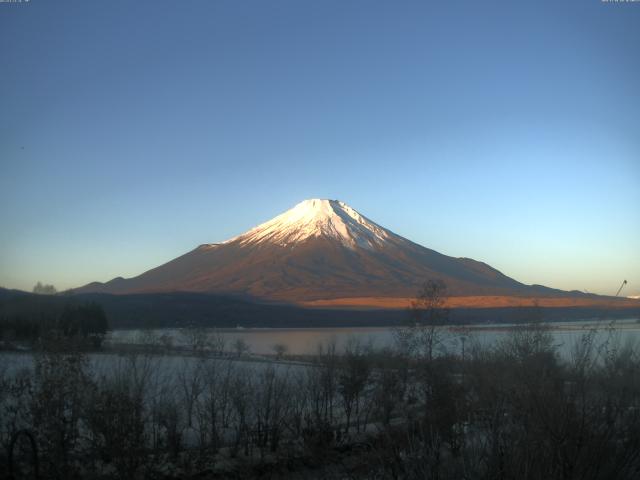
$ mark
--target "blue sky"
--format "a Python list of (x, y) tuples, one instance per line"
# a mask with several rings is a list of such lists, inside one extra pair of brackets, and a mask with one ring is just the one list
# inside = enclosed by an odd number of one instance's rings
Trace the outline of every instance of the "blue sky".
[(603, 3), (598, 0), (517, 2), (331, 1), (63, 1), (32, 0), (25, 3), (0, 5), (0, 286), (29, 289), (38, 281), (55, 284), (59, 289), (141, 273), (199, 245), (232, 237), (310, 197), (337, 198), (397, 233), (446, 254), (481, 259), (522, 282), (612, 294), (626, 277), (629, 294), (640, 294), (640, 3)]

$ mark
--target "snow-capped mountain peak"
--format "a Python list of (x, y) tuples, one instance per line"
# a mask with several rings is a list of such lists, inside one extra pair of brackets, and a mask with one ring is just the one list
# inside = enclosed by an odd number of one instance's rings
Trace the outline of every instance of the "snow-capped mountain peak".
[(537, 286), (525, 286), (483, 263), (466, 258), (450, 257), (421, 246), (378, 225), (344, 203), (336, 200), (311, 199), (304, 201), (278, 216), (224, 243), (202, 245), (189, 252), (133, 278), (87, 285), (79, 291), (119, 294), (162, 292), (200, 292), (239, 295), (251, 298), (293, 302), (348, 298), (412, 298), (426, 279), (441, 278), (447, 285), (449, 294), (478, 296), (489, 295), (553, 295), (559, 292)]
[(370, 249), (382, 246), (394, 234), (368, 219), (343, 202), (337, 200), (317, 199), (310, 199), (299, 203), (289, 210), (237, 237), (233, 238), (224, 243), (238, 242), (242, 245), (252, 245), (266, 242), (283, 246), (291, 245), (313, 237), (326, 237), (337, 240), (344, 245), (350, 248), (360, 247)]

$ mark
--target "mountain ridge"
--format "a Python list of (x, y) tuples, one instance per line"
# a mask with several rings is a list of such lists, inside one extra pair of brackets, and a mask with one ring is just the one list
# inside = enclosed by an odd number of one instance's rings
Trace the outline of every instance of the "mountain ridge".
[(412, 297), (426, 279), (440, 279), (446, 283), (448, 295), (457, 296), (580, 296), (581, 292), (567, 292), (542, 286), (526, 285), (511, 278), (486, 263), (465, 257), (450, 257), (411, 241), (379, 225), (343, 202), (337, 200), (309, 199), (242, 234), (220, 243), (203, 244), (168, 262), (129, 279), (118, 277), (106, 283), (94, 282), (75, 290), (82, 293), (95, 292), (118, 294), (168, 292), (176, 291), (244, 295), (270, 301), (301, 302), (356, 297)]

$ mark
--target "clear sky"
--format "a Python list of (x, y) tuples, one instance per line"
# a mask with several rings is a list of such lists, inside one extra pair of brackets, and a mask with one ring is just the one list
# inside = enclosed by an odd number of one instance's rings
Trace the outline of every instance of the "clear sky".
[(201, 244), (228, 239), (312, 197), (341, 199), (376, 222), (412, 240), (446, 254), (480, 259), (523, 282), (613, 295), (625, 277), (629, 282), (625, 294), (640, 294), (640, 3), (580, 1), (388, 1), (312, 0), (68, 1), (35, 0), (0, 4), (0, 286), (30, 290), (38, 280), (61, 289), (141, 273)]

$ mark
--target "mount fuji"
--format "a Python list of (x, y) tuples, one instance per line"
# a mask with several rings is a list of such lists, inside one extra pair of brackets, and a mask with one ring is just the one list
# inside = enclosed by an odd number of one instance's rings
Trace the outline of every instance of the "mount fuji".
[(311, 199), (302, 202), (278, 216), (238, 236), (221, 243), (204, 244), (165, 264), (129, 279), (117, 278), (105, 283), (94, 282), (74, 291), (81, 293), (92, 292), (118, 294), (173, 292), (192, 292), (241, 295), (260, 300), (289, 302), (313, 305), (339, 304), (347, 299), (359, 299), (356, 303), (367, 304), (369, 299), (404, 299), (413, 297), (426, 279), (442, 279), (447, 286), (447, 294), (456, 297), (543, 297), (576, 296), (578, 292), (565, 292), (540, 286), (529, 286), (515, 280), (486, 264), (469, 258), (456, 258), (444, 255), (408, 240), (377, 224), (343, 202), (335, 200)]

